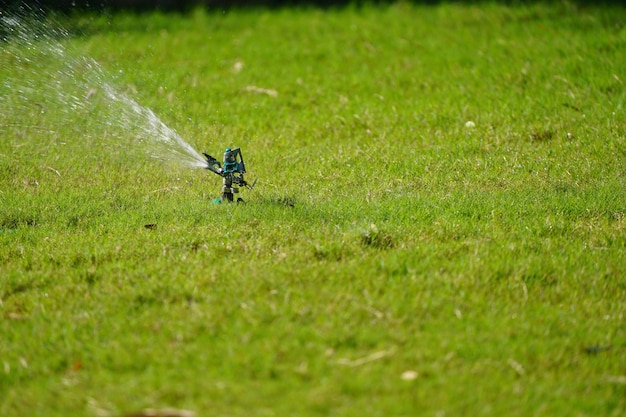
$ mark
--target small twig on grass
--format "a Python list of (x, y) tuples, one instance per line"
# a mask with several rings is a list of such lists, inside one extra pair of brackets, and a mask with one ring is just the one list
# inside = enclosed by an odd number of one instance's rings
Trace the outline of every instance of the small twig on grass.
[(524, 368), (520, 363), (515, 360), (511, 358), (509, 358), (507, 362), (507, 363), (519, 376), (523, 376), (526, 374), (526, 370)]
[(363, 365), (367, 363), (382, 359), (389, 356), (393, 355), (395, 353), (395, 349), (386, 350), (375, 352), (367, 356), (353, 360), (345, 358), (340, 359), (336, 362), (340, 365), (351, 367), (355, 367)]
[(622, 375), (618, 375), (614, 376), (607, 376), (605, 379), (606, 382), (614, 384), (626, 385), (626, 376)]
[(278, 96), (278, 92), (276, 90), (258, 87), (256, 86), (250, 85), (245, 87), (245, 91), (254, 93), (267, 95), (271, 97), (276, 97)]
[(61, 177), (61, 175), (59, 171), (49, 166), (44, 166), (44, 168), (51, 171), (55, 173), (60, 177)]

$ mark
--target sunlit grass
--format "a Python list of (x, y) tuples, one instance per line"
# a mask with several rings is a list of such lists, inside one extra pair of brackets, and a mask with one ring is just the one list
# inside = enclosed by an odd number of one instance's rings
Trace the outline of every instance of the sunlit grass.
[[(57, 39), (71, 57), (93, 57), (105, 72), (93, 80), (93, 106), (64, 107), (63, 95), (85, 85), (57, 75), (63, 63), (9, 42), (0, 45), (0, 87), (0, 413), (4, 416), (126, 415), (147, 408), (176, 407), (204, 415), (520, 415), (621, 415), (624, 411), (624, 302), (626, 298), (625, 145), (626, 16), (622, 8), (579, 7), (566, 3), (512, 7), (447, 5), (423, 6), (400, 3), (390, 6), (332, 9), (257, 9), (163, 14), (58, 17), (73, 36)], [(124, 124), (104, 123), (120, 108), (100, 99), (104, 81), (149, 108), (196, 149), (218, 155), (227, 146), (241, 146), (251, 179), (260, 179), (254, 190), (242, 190), (245, 205), (214, 204), (222, 185), (217, 175), (153, 160)], [(13, 59), (16, 54), (34, 57), (30, 63)]]

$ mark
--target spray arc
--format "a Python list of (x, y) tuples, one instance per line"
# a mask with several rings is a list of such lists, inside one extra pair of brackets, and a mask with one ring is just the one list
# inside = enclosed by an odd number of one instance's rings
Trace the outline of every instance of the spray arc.
[[(246, 182), (243, 175), (246, 173), (245, 164), (240, 148), (227, 148), (224, 153), (223, 158), (223, 165), (217, 159), (206, 153), (203, 153), (208, 165), (205, 168), (222, 177), (223, 178), (222, 197), (222, 201), (234, 202), (234, 194), (239, 193), (239, 187), (246, 187), (252, 190), (256, 183), (256, 179), (251, 185)], [(244, 200), (238, 197), (237, 202), (241, 202)]]

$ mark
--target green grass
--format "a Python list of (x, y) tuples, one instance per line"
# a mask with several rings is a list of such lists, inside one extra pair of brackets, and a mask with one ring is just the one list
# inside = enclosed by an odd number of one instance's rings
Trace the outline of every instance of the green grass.
[[(1, 416), (123, 416), (147, 408), (185, 408), (201, 416), (494, 416), (622, 416), (626, 411), (626, 71), (626, 10), (619, 7), (580, 7), (565, 3), (513, 7), (485, 4), (424, 6), (401, 3), (387, 6), (332, 9), (254, 9), (174, 14), (79, 16), (60, 20), (75, 35), (57, 40), (76, 56), (91, 56), (111, 74), (101, 78), (153, 110), (197, 149), (217, 155), (226, 146), (242, 146), (250, 178), (260, 178), (254, 191), (243, 191), (246, 205), (212, 204), (221, 187), (219, 177), (150, 160), (130, 134), (102, 123), (118, 108), (103, 103), (72, 110), (59, 96), (78, 85), (58, 74), (64, 63), (36, 52), (40, 44), (0, 43), (0, 412)], [(250, 90), (251, 86), (277, 91), (277, 97)], [(31, 88), (26, 94), (10, 87), (21, 82)]]

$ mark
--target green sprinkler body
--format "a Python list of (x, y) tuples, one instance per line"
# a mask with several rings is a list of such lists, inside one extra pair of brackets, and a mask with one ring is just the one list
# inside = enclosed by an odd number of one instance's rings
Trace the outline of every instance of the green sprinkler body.
[[(221, 201), (234, 202), (234, 194), (239, 193), (239, 189), (235, 186), (253, 188), (256, 183), (256, 179), (251, 186), (245, 181), (244, 176), (246, 172), (244, 160), (240, 148), (227, 148), (224, 153), (223, 160), (223, 164), (207, 153), (203, 153), (207, 161), (207, 169), (223, 178), (223, 183)], [(238, 198), (236, 202), (243, 202), (243, 199)]]

